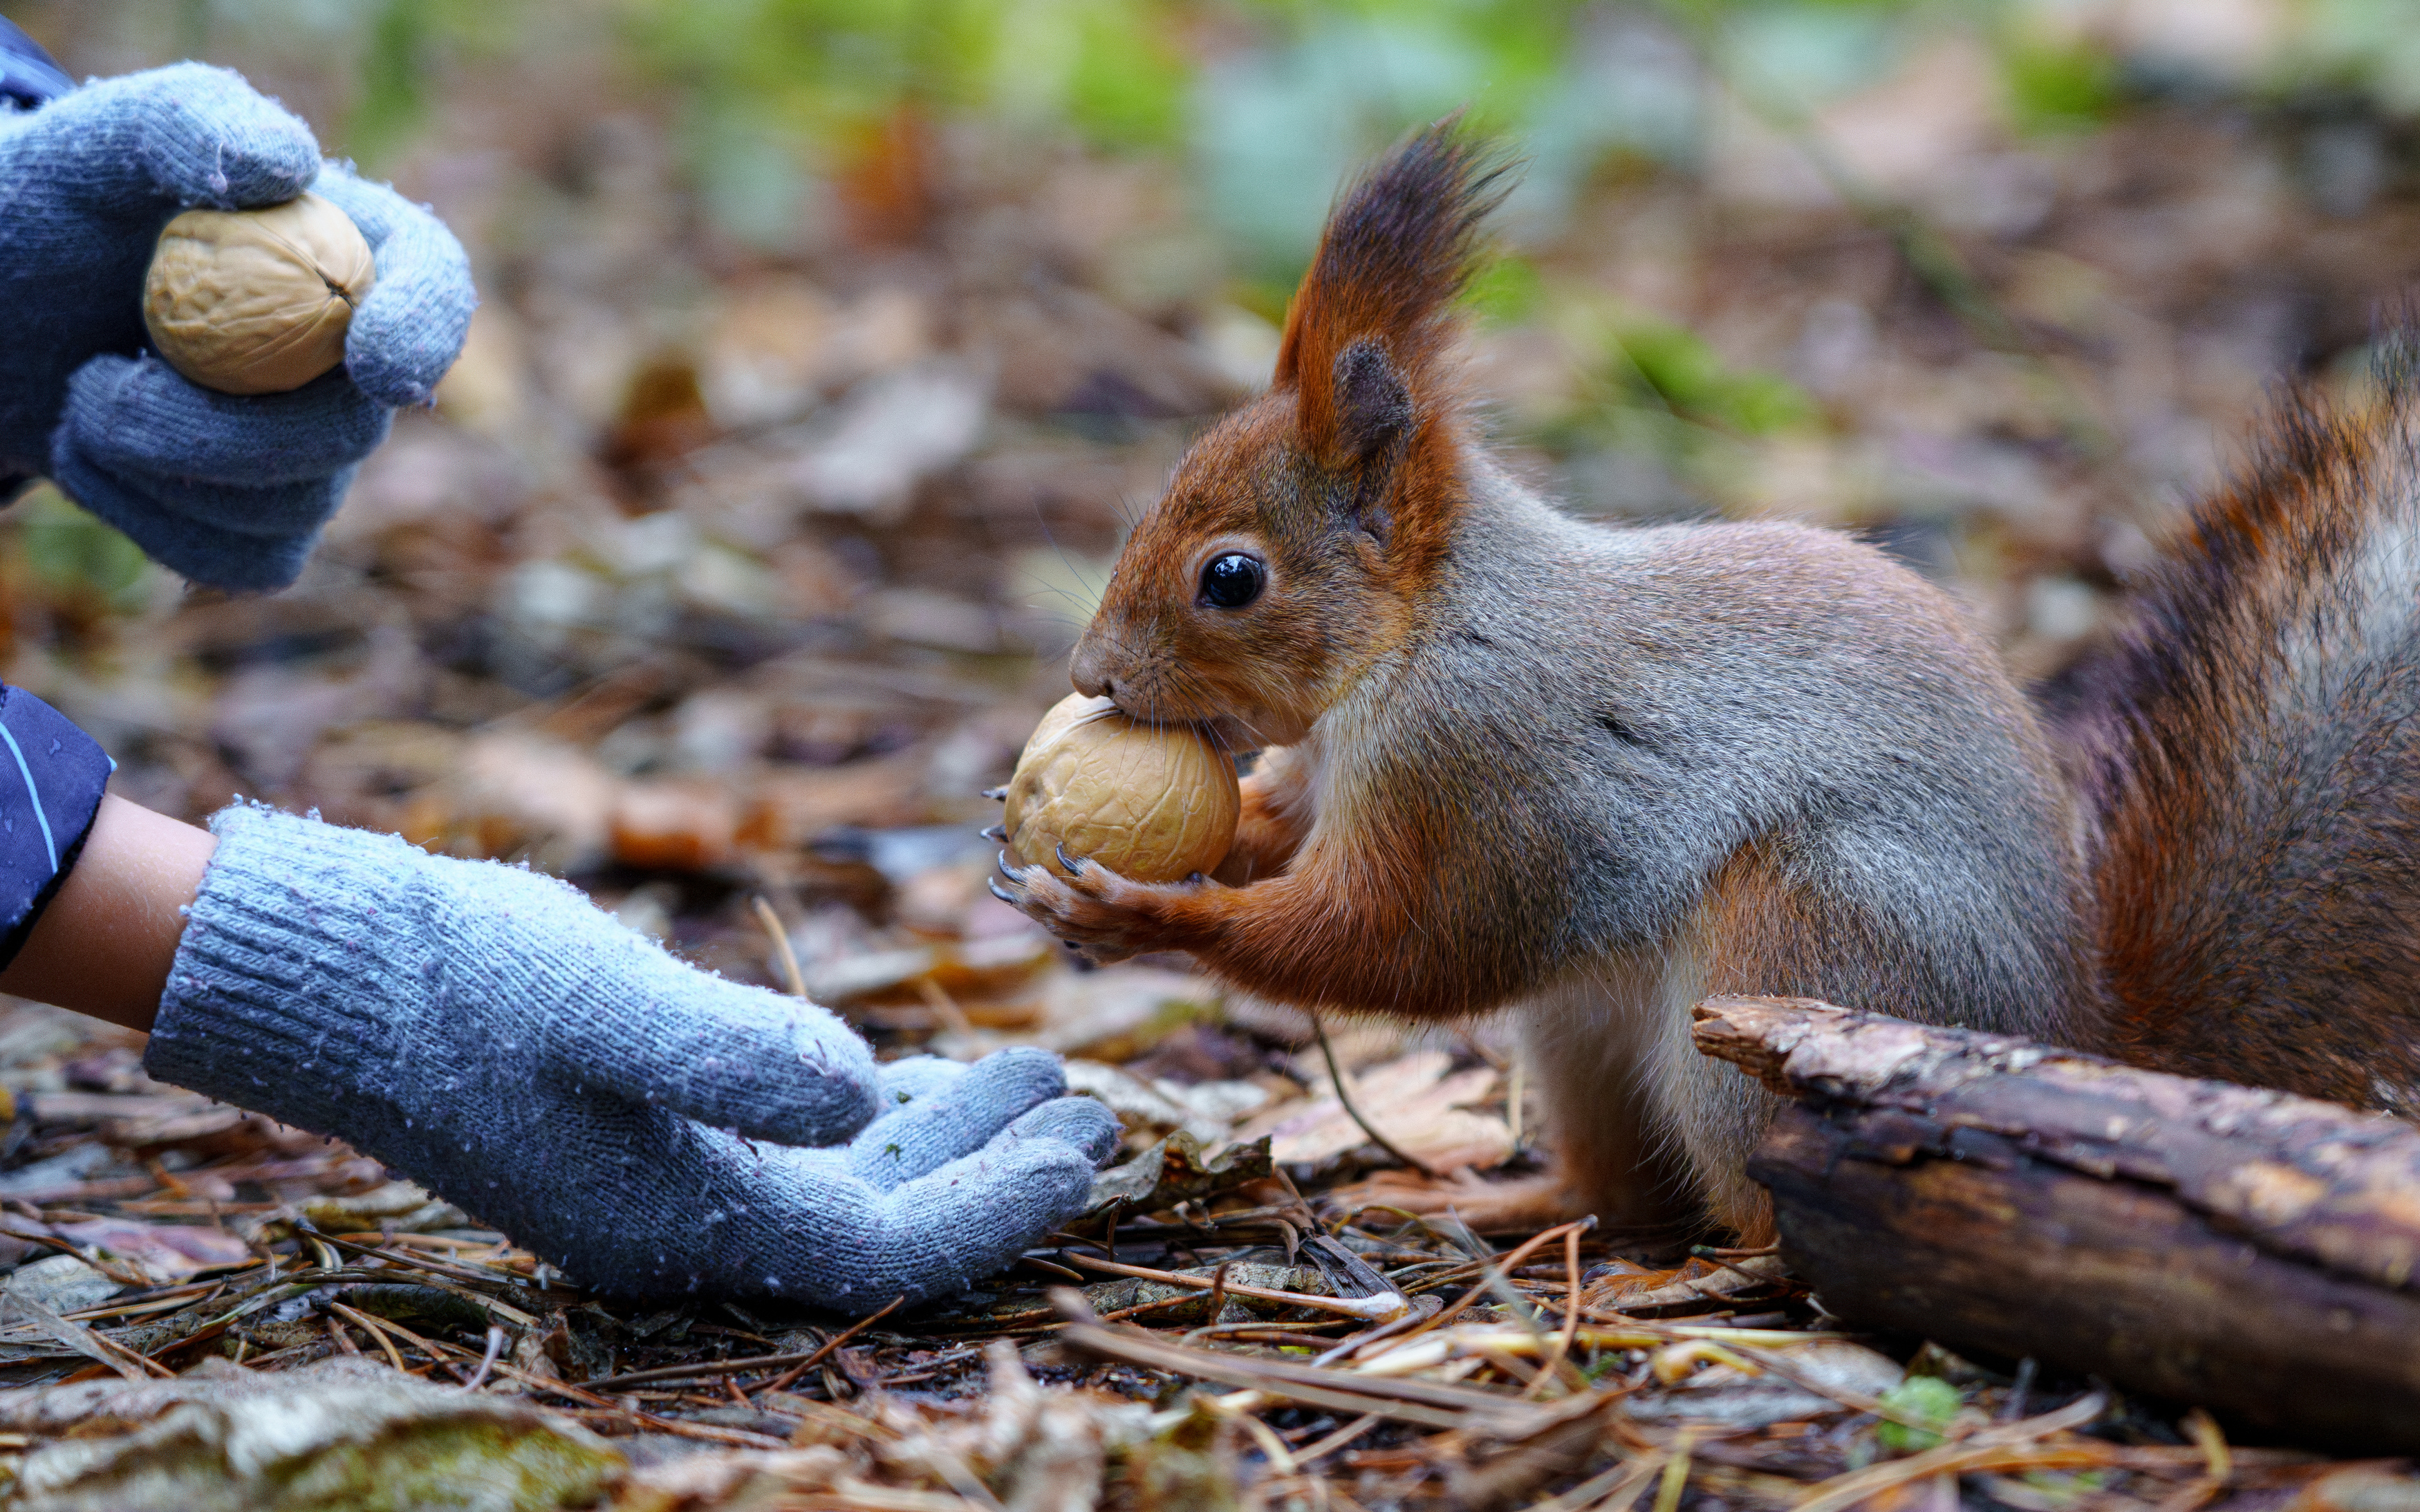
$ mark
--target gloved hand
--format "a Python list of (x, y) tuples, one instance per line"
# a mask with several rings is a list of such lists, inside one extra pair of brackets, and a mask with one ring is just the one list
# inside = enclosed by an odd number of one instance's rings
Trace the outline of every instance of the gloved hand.
[(240, 805), (213, 818), (219, 844), (186, 927), (145, 1058), (151, 1075), (347, 1140), (484, 1219), (584, 1283), (617, 1296), (780, 1296), (854, 1312), (949, 1293), (1010, 1261), (1084, 1205), (1093, 1170), (1117, 1148), (1118, 1122), (1099, 1102), (1064, 1094), (1057, 1058), (1038, 1050), (1004, 1050), (966, 1068), (926, 1057), (877, 1068), (865, 1043), (825, 1010), (687, 967), (552, 878), (516, 868), (433, 856), (397, 840)]
[[(82, 86), (31, 112), (0, 111), (0, 500), (31, 476), (48, 474), (74, 500), (125, 532), (156, 560), (198, 582), (259, 590), (290, 584), (362, 459), (384, 439), (394, 407), (425, 403), (460, 348), (475, 300), (463, 250), (439, 221), (390, 191), (321, 161), (309, 128), (230, 71), (185, 63)], [(254, 208), (282, 202), (310, 189), (350, 214), (373, 250), (377, 285), (350, 319), (344, 366), (289, 393), (238, 398), (195, 387), (146, 351), (141, 288), (159, 231), (181, 209)]]

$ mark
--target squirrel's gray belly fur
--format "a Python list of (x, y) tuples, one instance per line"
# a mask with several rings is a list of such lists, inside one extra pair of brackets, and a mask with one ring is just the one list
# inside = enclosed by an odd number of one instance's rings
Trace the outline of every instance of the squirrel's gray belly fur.
[[(1749, 857), (1761, 879), (1814, 908), (1832, 947), (1793, 967), (1807, 975), (1740, 985), (1750, 990), (1829, 995), (1933, 1020), (1961, 1005), (1984, 1026), (2040, 1034), (2075, 1030), (2060, 1014), (2092, 999), (2087, 900), (2071, 803), (2034, 713), (1948, 597), (1872, 549), (1834, 532), (1789, 525), (1707, 525), (1623, 530), (1584, 525), (1499, 484), (1466, 527), (1490, 537), (1455, 552), (1454, 616), (1433, 626), (1418, 668), (1455, 687), (1406, 694), (1431, 711), (1421, 729), (1434, 743), (1439, 707), (1464, 708), (1451, 752), (1501, 786), (1494, 812), (1525, 840), (1523, 857), (1556, 856), (1565, 874), (1512, 885), (1552, 889), (1558, 918), (1540, 943), (1558, 965), (1662, 947), (1690, 926), (1712, 887)], [(1480, 866), (1493, 844), (1470, 838)]]

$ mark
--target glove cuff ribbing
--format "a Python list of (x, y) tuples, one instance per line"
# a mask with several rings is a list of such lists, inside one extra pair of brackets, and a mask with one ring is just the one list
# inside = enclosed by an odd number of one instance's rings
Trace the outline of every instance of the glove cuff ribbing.
[(182, 936), (144, 1058), (152, 1076), (323, 1134), (342, 1123), (360, 1140), (365, 1117), (381, 1124), (390, 1111), (368, 1106), (361, 1091), (400, 1055), (393, 1022), (366, 1011), (393, 1000), (400, 978), (426, 977), (431, 966), (416, 945), (423, 933), (407, 922), (418, 909), (406, 880), (424, 855), (396, 837), (343, 828), (251, 805), (237, 805), (214, 815), (209, 825), (219, 840)]

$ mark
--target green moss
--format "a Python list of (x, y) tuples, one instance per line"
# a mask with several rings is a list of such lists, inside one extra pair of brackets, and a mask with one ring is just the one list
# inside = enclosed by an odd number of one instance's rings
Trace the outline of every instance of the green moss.
[(463, 1512), (548, 1512), (594, 1504), (626, 1466), (618, 1454), (537, 1427), (456, 1418), (398, 1424), (365, 1442), (344, 1441), (256, 1466), (231, 1466), (222, 1449), (180, 1437), (136, 1451), (75, 1482), (78, 1504), (184, 1508), (194, 1512), (240, 1507), (255, 1512), (412, 1512), (416, 1509), (459, 1509)]
[(592, 1503), (621, 1466), (618, 1457), (549, 1432), (480, 1423), (448, 1423), (387, 1434), (366, 1444), (339, 1444), (310, 1458), (269, 1505), (275, 1512), (410, 1512), (416, 1508), (459, 1507), (518, 1512), (581, 1506)]
[[(1882, 1395), (1881, 1402), (1905, 1416), (1946, 1427), (1964, 1400), (1958, 1388), (1935, 1377), (1911, 1376)], [(1886, 1420), (1877, 1427), (1876, 1437), (1884, 1447), (1901, 1453), (1914, 1453), (1935, 1447), (1944, 1441), (1941, 1432)]]

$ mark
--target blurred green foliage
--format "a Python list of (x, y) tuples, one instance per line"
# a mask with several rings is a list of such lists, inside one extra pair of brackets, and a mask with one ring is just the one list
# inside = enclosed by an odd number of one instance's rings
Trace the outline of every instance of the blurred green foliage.
[(90, 590), (121, 610), (140, 606), (143, 583), (148, 563), (140, 548), (109, 525), (79, 509), (54, 487), (46, 484), (36, 486), (11, 510), (8, 519), (17, 538), (17, 553), (39, 579), (57, 588)]
[[(2127, 39), (2128, 8), (2110, 0), (0, 0), (0, 12), (104, 14), (121, 53), (235, 45), (334, 62), (351, 87), (330, 146), (380, 168), (426, 130), (447, 67), (476, 55), (542, 69), (558, 51), (599, 55), (666, 105), (703, 210), (724, 235), (779, 255), (807, 244), (832, 181), (895, 145), (898, 122), (979, 121), (1016, 141), (1076, 137), (1096, 151), (1177, 158), (1220, 249), (1196, 286), (1278, 321), (1341, 181), (1390, 138), (1457, 107), (1518, 146), (1524, 171), (1499, 224), (1512, 249), (1470, 290), (1468, 308), (1489, 324), (1543, 323), (1565, 337), (1590, 376), (1590, 412), (1533, 426), (1544, 445), (1637, 453), (1707, 486), (1757, 439), (1823, 422), (1820, 407), (1778, 375), (1731, 369), (1692, 331), (1599, 305), (1517, 254), (1555, 232), (1592, 181), (1692, 172), (1729, 98), (1790, 129), (1893, 73), (1943, 30), (1964, 30), (1989, 52), (2010, 126), (2040, 136), (2086, 131), (2163, 87), (2255, 100), (2356, 93), (2386, 115), (2420, 114), (2420, 0), (2278, 0), (2257, 53), (2195, 58)], [(1901, 238), (1915, 263), (1947, 246), (1911, 216)], [(1957, 269), (1934, 281), (1956, 304)]]
[(1533, 263), (1517, 255), (1506, 255), (1492, 260), (1472, 281), (1465, 295), (1465, 306), (1482, 325), (1512, 326), (1522, 324), (1540, 313), (1550, 296), (1544, 278)]
[(2323, 82), (2368, 95), (2392, 113), (2420, 115), (2420, 0), (2305, 0), (2299, 33), (2289, 39), (2276, 72), (2284, 82)]
[(2010, 114), (2018, 129), (2034, 133), (2090, 127), (2108, 117), (2119, 103), (2119, 64), (2104, 49), (2085, 40), (2054, 41), (2020, 36), (2005, 44), (2000, 53), (2002, 74)]
[(421, 126), (427, 109), (427, 86), (432, 39), (431, 7), (423, 0), (386, 0), (373, 24), (361, 67), (362, 89), (346, 129), (348, 143), (358, 161), (374, 165), (410, 139)]
[(1701, 335), (1681, 325), (1649, 316), (1592, 294), (1575, 295), (1547, 286), (1538, 293), (1540, 323), (1560, 336), (1581, 378), (1572, 406), (1528, 425), (1519, 438), (1558, 456), (1623, 455), (1647, 463), (1699, 501), (1733, 498), (1753, 470), (1757, 441), (1823, 423), (1821, 409), (1803, 390), (1777, 373), (1729, 364)]
[(0, 0), (8, 15), (108, 14), (117, 47), (207, 53), (223, 42), (326, 59), (351, 73), (349, 106), (331, 145), (375, 167), (393, 160), (427, 123), (434, 79), (453, 56), (516, 52), (537, 66), (551, 51), (604, 44), (674, 97), (688, 155), (714, 215), (745, 239), (767, 240), (865, 127), (900, 108), (1076, 133), (1102, 150), (1182, 152), (1243, 277), (1281, 288), (1298, 270), (1341, 175), (1406, 128), (1459, 106), (1522, 143), (1529, 169), (1510, 211), (1512, 228), (1550, 228), (1608, 154), (1686, 167), (1702, 148), (1713, 92), (1736, 88), (1792, 109), (1811, 108), (1884, 77), (1926, 37), (1945, 27), (1973, 28), (1993, 46), (2009, 119), (2027, 132), (2085, 129), (2120, 107), (2135, 74), (2235, 69), (2219, 85), (2258, 95), (2316, 88), (2361, 91), (2394, 113), (2420, 113), (2420, 0), (2296, 0), (2280, 4), (2264, 59), (2226, 64), (2119, 56), (2120, 7), (2082, 0)]
[[(1687, 169), (1702, 151), (1716, 96), (1728, 88), (1792, 113), (1812, 109), (1883, 78), (1939, 29), (1970, 28), (1993, 49), (2009, 119), (2027, 133), (2086, 130), (2123, 107), (2133, 80), (2198, 65), (2119, 55), (2118, 8), (2072, 0), (0, 0), (8, 12), (94, 7), (142, 19), (118, 25), (187, 51), (239, 39), (349, 62), (349, 106), (332, 145), (375, 168), (395, 159), (427, 123), (434, 80), (455, 56), (517, 53), (535, 65), (566, 42), (617, 52), (632, 76), (666, 92), (707, 212), (730, 235), (781, 252), (822, 178), (842, 170), (872, 127), (907, 106), (933, 119), (981, 117), (1011, 130), (1072, 132), (1100, 150), (1177, 153), (1188, 162), (1205, 217), (1222, 235), (1247, 303), (1270, 304), (1299, 272), (1337, 184), (1349, 168), (1409, 127), (1458, 107), (1521, 144), (1528, 168), (1506, 218), (1515, 240), (1555, 227), (1591, 176), (1613, 159)], [(2298, 0), (2282, 6), (2270, 56), (2218, 83), (2255, 95), (2314, 87), (2361, 90), (2394, 112), (2420, 112), (2420, 0)]]
[(1102, 144), (1126, 146), (1166, 145), (1176, 137), (1188, 70), (1175, 5), (1112, 0), (627, 0), (622, 8), (626, 34), (641, 64), (696, 97), (811, 139), (830, 137), (909, 101), (940, 113), (997, 112), (1012, 116), (1064, 120)]
[(1736, 437), (1761, 437), (1811, 422), (1817, 408), (1802, 390), (1776, 373), (1730, 368), (1700, 335), (1683, 326), (1638, 316), (1616, 316), (1604, 332), (1602, 376), (1607, 400), (1625, 409), (1656, 410), (1692, 425), (1710, 427)]

